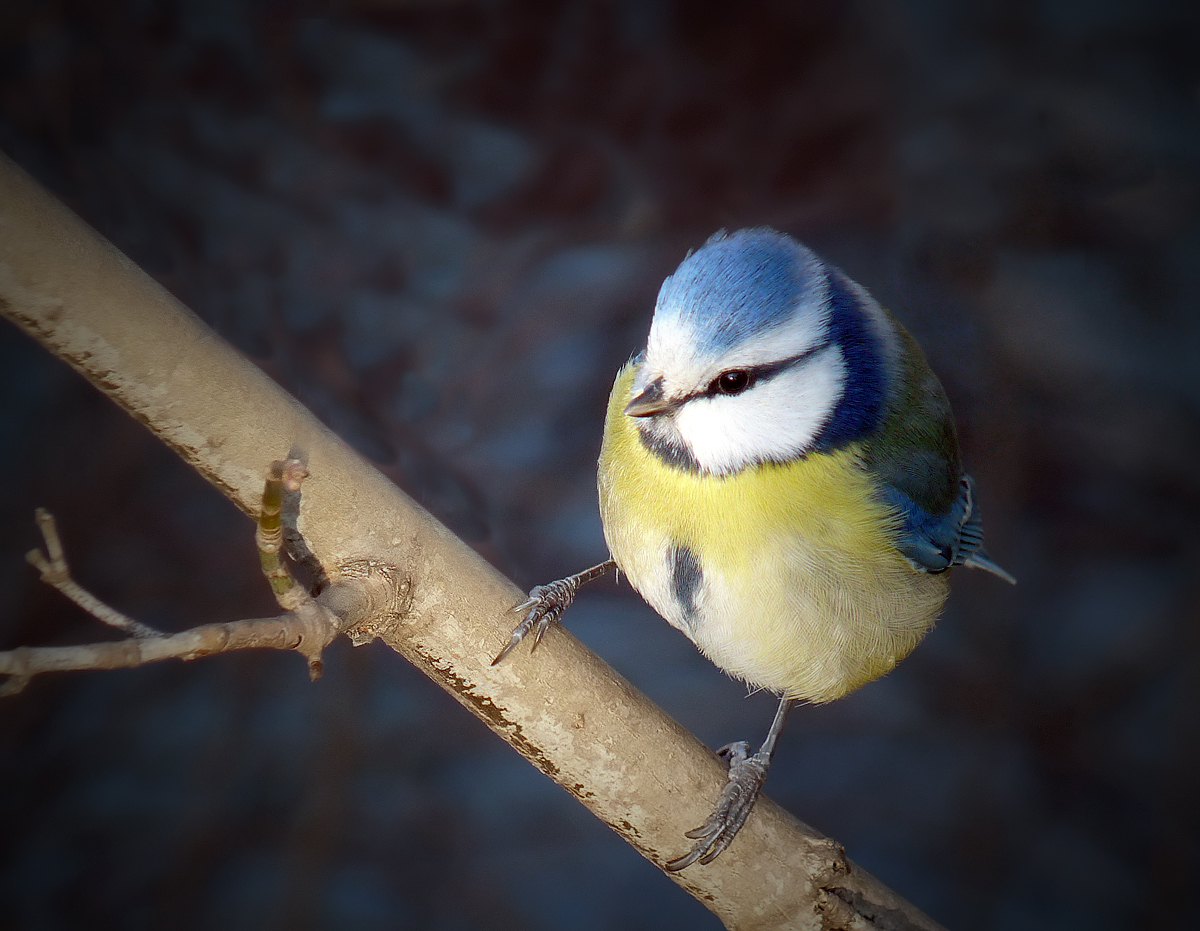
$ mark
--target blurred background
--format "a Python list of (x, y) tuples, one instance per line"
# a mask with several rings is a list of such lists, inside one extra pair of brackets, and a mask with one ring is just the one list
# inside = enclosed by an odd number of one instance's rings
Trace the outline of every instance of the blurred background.
[[(943, 622), (896, 672), (835, 704), (793, 714), (767, 785), (770, 796), (846, 845), (849, 855), (952, 929), (1198, 928), (1191, 899), (1200, 880), (1200, 486), (1200, 6), (1164, 0), (888, 0), (725, 3), (639, 0), (243, 2), (236, 0), (6, 0), (0, 7), (0, 147), (522, 587), (574, 572), (605, 557), (593, 486), (604, 404), (615, 371), (644, 340), (660, 279), (716, 229), (767, 223), (798, 236), (873, 291), (922, 341), (955, 406), (965, 459), (979, 486), (991, 553), (1021, 580), (1016, 588), (961, 570)], [(340, 642), (315, 686), (297, 655), (243, 654), (127, 671), (45, 676), (0, 705), (0, 926), (15, 928), (716, 929), (713, 917), (385, 646)], [(37, 580), (22, 554), (37, 543), (34, 506), (56, 512), (78, 580), (121, 609), (164, 630), (272, 612), (248, 519), (70, 370), (4, 322), (0, 348), (0, 647), (84, 642), (108, 635)], [(775, 702), (724, 677), (623, 585), (602, 583), (571, 610), (568, 627), (709, 744), (763, 737)]]

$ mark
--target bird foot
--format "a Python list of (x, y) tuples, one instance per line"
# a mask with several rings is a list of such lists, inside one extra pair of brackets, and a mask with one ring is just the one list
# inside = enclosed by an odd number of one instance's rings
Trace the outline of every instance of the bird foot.
[(717, 754), (729, 762), (729, 776), (712, 813), (703, 825), (686, 833), (687, 837), (697, 841), (690, 852), (665, 864), (665, 870), (677, 872), (698, 861), (702, 864), (708, 864), (718, 857), (730, 844), (747, 819), (759, 795), (765, 781), (771, 755), (762, 751), (749, 756), (749, 746), (744, 740), (721, 747)]
[(512, 610), (516, 612), (527, 612), (519, 624), (514, 628), (509, 641), (490, 664), (496, 666), (532, 631), (534, 635), (531, 651), (537, 647), (549, 626), (559, 620), (574, 599), (580, 583), (576, 575), (544, 585), (538, 585), (531, 589), (527, 600), (515, 606)]

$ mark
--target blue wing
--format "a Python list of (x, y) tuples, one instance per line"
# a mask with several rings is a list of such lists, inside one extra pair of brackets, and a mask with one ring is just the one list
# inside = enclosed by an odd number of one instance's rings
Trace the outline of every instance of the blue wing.
[(973, 480), (968, 475), (962, 475), (959, 492), (948, 511), (941, 515), (932, 515), (900, 490), (885, 482), (880, 489), (882, 498), (896, 509), (901, 522), (896, 546), (917, 570), (939, 572), (955, 566), (962, 565), (986, 570), (1013, 584), (1016, 579), (992, 561), (982, 546), (983, 536), (981, 515), (976, 499)]

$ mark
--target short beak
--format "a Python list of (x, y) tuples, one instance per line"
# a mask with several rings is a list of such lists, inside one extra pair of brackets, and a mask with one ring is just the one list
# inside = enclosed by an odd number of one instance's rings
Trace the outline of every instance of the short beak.
[(659, 377), (653, 381), (638, 395), (627, 404), (624, 411), (627, 415), (634, 417), (647, 417), (670, 410), (675, 406), (670, 400), (664, 398), (663, 391), (663, 378)]

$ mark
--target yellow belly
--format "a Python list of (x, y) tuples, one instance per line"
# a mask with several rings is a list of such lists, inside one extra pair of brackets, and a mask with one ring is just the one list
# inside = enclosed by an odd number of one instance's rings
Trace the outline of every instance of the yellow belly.
[[(634, 372), (632, 363), (619, 373), (609, 403), (599, 467), (600, 508), (610, 552), (635, 589), (672, 624), (687, 634), (710, 659), (734, 676), (793, 698), (820, 702), (834, 699), (885, 673), (911, 651), (939, 614), (949, 590), (945, 576), (914, 571), (891, 542), (894, 517), (872, 495), (870, 482), (853, 449), (814, 455), (788, 464), (753, 467), (721, 479), (667, 466), (641, 444), (635, 419), (623, 413)], [(679, 573), (674, 561), (684, 549), (698, 562), (697, 584), (681, 598)]]

